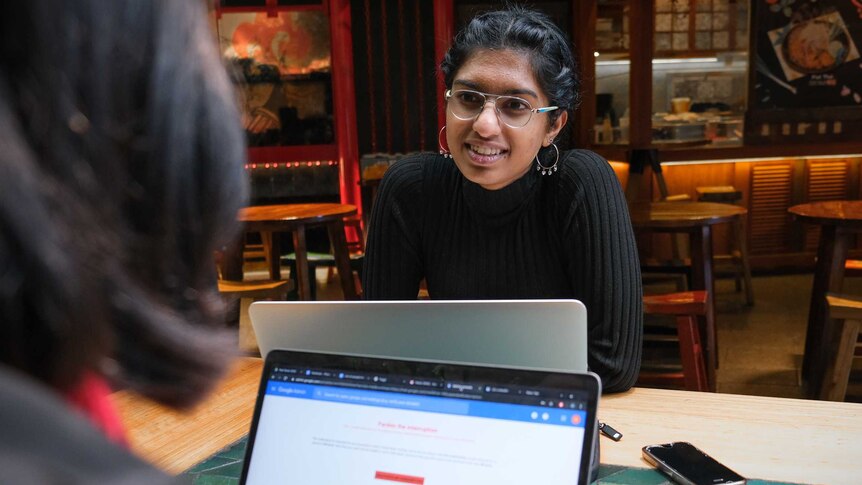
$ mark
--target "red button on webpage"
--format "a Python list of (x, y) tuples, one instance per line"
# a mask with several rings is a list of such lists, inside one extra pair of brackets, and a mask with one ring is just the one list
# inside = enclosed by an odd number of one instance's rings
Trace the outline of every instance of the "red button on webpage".
[(376, 471), (375, 475), (375, 479), (388, 481), (402, 483), (418, 485), (423, 485), (425, 481), (424, 477), (419, 477), (406, 475), (387, 472), (380, 471)]

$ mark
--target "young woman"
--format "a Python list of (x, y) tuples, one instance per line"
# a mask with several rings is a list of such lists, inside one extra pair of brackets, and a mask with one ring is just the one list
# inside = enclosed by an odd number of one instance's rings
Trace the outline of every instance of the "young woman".
[(441, 133), (441, 154), (423, 154), (392, 166), (382, 181), (371, 219), (363, 285), (366, 299), (414, 299), (424, 277), (431, 299), (576, 298), (587, 306), (589, 322), (589, 367), (602, 377), (605, 392), (628, 390), (636, 380), (640, 364), (642, 331), (642, 308), (639, 263), (627, 208), (618, 180), (608, 163), (592, 152), (580, 150), (561, 152), (554, 142), (578, 102), (578, 79), (572, 53), (564, 34), (543, 14), (517, 6), (476, 16), (456, 37), (441, 66), (446, 86), (446, 124)]
[(231, 88), (208, 26), (203, 2), (180, 0), (76, 0), (32, 0), (5, 4), (0, 23), (0, 341), (0, 481), (11, 483), (163, 483), (170, 478), (133, 457), (121, 444), (124, 432), (109, 397), (112, 388), (125, 387), (172, 406), (187, 407), (202, 399), (225, 367), (232, 352), (229, 337), (217, 327), (223, 323), (216, 286), (213, 251), (234, 236), (236, 211), (245, 202), (244, 139)]

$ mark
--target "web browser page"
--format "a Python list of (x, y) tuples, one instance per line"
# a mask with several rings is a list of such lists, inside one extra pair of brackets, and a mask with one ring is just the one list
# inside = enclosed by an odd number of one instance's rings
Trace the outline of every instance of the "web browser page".
[(392, 381), (355, 383), (346, 376), (317, 379), (310, 374), (270, 379), (262, 406), (248, 474), (248, 483), (357, 484), (389, 485), (400, 484), (421, 484), (577, 483), (584, 436), (586, 413), (576, 400), (538, 396), (539, 392), (469, 384), (428, 382), (428, 389), (422, 389), (423, 382), (404, 381), (403, 386)]

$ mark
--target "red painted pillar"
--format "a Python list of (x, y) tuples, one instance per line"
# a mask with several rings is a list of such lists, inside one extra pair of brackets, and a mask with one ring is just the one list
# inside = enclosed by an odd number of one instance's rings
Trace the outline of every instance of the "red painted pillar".
[(356, 112), (351, 17), (349, 0), (328, 0), (331, 38), (333, 106), (338, 155), (340, 183), (340, 198), (342, 203), (355, 205), (362, 213), (361, 201), (358, 145), (356, 121)]

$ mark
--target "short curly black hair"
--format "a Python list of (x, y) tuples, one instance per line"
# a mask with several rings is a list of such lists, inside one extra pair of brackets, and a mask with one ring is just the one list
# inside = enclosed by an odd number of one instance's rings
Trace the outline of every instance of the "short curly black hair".
[(523, 52), (528, 55), (536, 79), (552, 105), (561, 107), (558, 111), (549, 112), (549, 121), (553, 123), (563, 110), (572, 111), (580, 102), (580, 81), (570, 43), (562, 32), (545, 13), (517, 5), (509, 5), (503, 9), (482, 13), (471, 20), (465, 28), (458, 33), (440, 65), (447, 88), (451, 88), (456, 73), (476, 50), (511, 50)]

